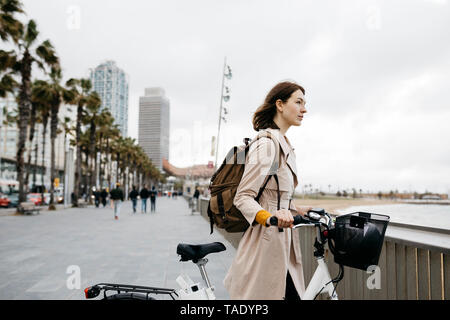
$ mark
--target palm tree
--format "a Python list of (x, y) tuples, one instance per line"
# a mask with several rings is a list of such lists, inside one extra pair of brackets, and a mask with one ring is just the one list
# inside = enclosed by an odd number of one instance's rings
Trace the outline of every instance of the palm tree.
[[(103, 108), (99, 115), (99, 126), (97, 132), (98, 136), (97, 143), (98, 141), (97, 147), (101, 155), (100, 157), (99, 172), (100, 181), (99, 182), (100, 186), (103, 187), (103, 178), (106, 171), (106, 165), (108, 162), (108, 143), (109, 137), (114, 120), (110, 112)], [(101, 159), (104, 153), (105, 155), (104, 160)]]
[(120, 131), (117, 125), (113, 125), (110, 129), (108, 133), (106, 146), (108, 163), (108, 179), (107, 177), (108, 183), (108, 187), (111, 187), (112, 171), (112, 163), (113, 157), (115, 153), (114, 152), (115, 141), (120, 135)]
[(49, 210), (55, 210), (54, 201), (54, 182), (56, 177), (55, 166), (55, 143), (58, 131), (58, 115), (61, 103), (64, 101), (71, 101), (74, 99), (72, 91), (67, 90), (63, 87), (60, 84), (62, 76), (60, 68), (52, 68), (50, 75), (50, 82), (40, 80), (36, 81), (36, 86), (34, 93), (37, 100), (44, 104), (48, 104), (50, 112), (50, 130), (51, 146), (50, 173), (51, 177), (50, 190), (50, 199)]
[(78, 201), (80, 194), (81, 168), (81, 159), (82, 155), (81, 144), (81, 129), (83, 118), (85, 112), (84, 108), (87, 102), (92, 85), (90, 79), (79, 79), (71, 78), (66, 82), (66, 86), (70, 88), (72, 92), (73, 98), (70, 103), (77, 106), (77, 115), (75, 135), (76, 143), (76, 162), (75, 171), (74, 188), (73, 192), (74, 196), (74, 201), (73, 206), (76, 207), (78, 206)]
[[(38, 159), (39, 143), (38, 139), (36, 139), (35, 144), (34, 153), (35, 151), (35, 156), (33, 170), (33, 184), (32, 182), (33, 187), (36, 186), (36, 176), (38, 163)], [(41, 108), (39, 104), (37, 104), (36, 115), (36, 123), (43, 123), (41, 112), (40, 113)]]
[(40, 114), (43, 127), (42, 136), (42, 157), (41, 162), (42, 160), (41, 171), (42, 169), (41, 176), (41, 196), (42, 204), (44, 204), (44, 179), (46, 171), (45, 153), (46, 149), (45, 150), (46, 140), (47, 128), (50, 116), (50, 107), (48, 103), (43, 103), (39, 104), (39, 109), (38, 109)]
[[(74, 129), (70, 126), (71, 122), (71, 118), (69, 117), (64, 117), (63, 121), (61, 123), (63, 128), (64, 134), (64, 171), (65, 173), (67, 169), (66, 166), (66, 160), (67, 138), (68, 134), (72, 134), (73, 130)], [(65, 181), (65, 176), (64, 174), (63, 181), (64, 185), (66, 185), (67, 181)]]
[(83, 191), (86, 195), (87, 196), (89, 194), (90, 186), (89, 187), (90, 177), (89, 178), (90, 172), (89, 167), (90, 149), (91, 143), (89, 135), (89, 131), (84, 131), (81, 135), (80, 140), (82, 155), (84, 154), (84, 163), (82, 160), (82, 168), (81, 175), (83, 183)]
[(89, 124), (89, 139), (90, 143), (88, 149), (91, 160), (91, 165), (89, 165), (90, 177), (89, 199), (89, 203), (93, 202), (92, 201), (92, 188), (95, 184), (96, 172), (95, 168), (96, 166), (96, 156), (97, 152), (96, 147), (96, 134), (97, 126), (99, 123), (99, 113), (101, 105), (101, 100), (97, 93), (93, 92), (88, 98), (86, 104), (86, 109), (85, 122)]
[[(19, 132), (16, 157), (16, 163), (17, 179), (19, 183), (19, 202), (25, 201), (26, 197), (24, 187), (24, 159), (25, 145), (27, 137), (27, 130), (32, 109), (31, 102), (31, 81), (32, 67), (35, 62), (42, 70), (46, 71), (46, 66), (58, 66), (58, 58), (55, 54), (54, 48), (48, 39), (37, 45), (37, 39), (39, 34), (36, 24), (33, 20), (29, 20), (25, 27), (13, 16), (17, 13), (23, 13), (20, 2), (11, 0), (0, 0), (0, 17), (1, 29), (0, 33), (2, 40), (12, 39), (14, 46), (13, 50), (9, 51), (0, 50), (0, 58), (1, 72), (4, 73), (0, 82), (1, 83), (0, 94), (3, 95), (9, 92), (13, 92), (16, 87), (18, 90), (18, 126)], [(13, 77), (17, 75), (20, 81), (16, 82)]]
[[(29, 139), (29, 146), (28, 155), (27, 168), (24, 185), (28, 188), (30, 171), (31, 171), (31, 165), (32, 151), (33, 153), (32, 147), (34, 138), (35, 130), (37, 119), (37, 113), (38, 103), (34, 98), (32, 93), (32, 107), (31, 110), (29, 127), (29, 129), (30, 127), (28, 141)], [(36, 143), (36, 147), (34, 151), (36, 151), (37, 147)], [(33, 83), (34, 88), (35, 84), (36, 83)], [(33, 92), (33, 87), (31, 91)]]
[(116, 168), (116, 182), (120, 182), (120, 175), (121, 177), (120, 170), (122, 161), (121, 154), (123, 154), (123, 145), (124, 141), (122, 136), (119, 135), (116, 139), (113, 140), (111, 148), (112, 148), (112, 154), (117, 165)]

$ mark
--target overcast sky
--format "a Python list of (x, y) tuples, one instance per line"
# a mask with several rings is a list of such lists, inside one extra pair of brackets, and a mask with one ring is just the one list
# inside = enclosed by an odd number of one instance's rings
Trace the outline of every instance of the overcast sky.
[(234, 77), (225, 83), (231, 88), (231, 100), (225, 104), (229, 112), (226, 125), (222, 123), (219, 151), (220, 161), (228, 149), (254, 134), (251, 123), (252, 114), (272, 87), (281, 80), (294, 80), (306, 89), (307, 112), (301, 127), (292, 127), (287, 134), (296, 151), (300, 185), (311, 184), (325, 191), (350, 188), (374, 191), (404, 190), (429, 191), (450, 193), (450, 98), (450, 5), (448, 0), (361, 1), (276, 0), (266, 1), (220, 1), (88, 0), (23, 0), (28, 17), (36, 20), (43, 39), (50, 38), (60, 56), (65, 78), (88, 76), (88, 70), (107, 60), (113, 60), (130, 76), (129, 135), (138, 139), (138, 102), (146, 87), (163, 87), (170, 101), (171, 125), (170, 163), (181, 167), (215, 160), (211, 155), (211, 137), (217, 134), (222, 73), (225, 55)]

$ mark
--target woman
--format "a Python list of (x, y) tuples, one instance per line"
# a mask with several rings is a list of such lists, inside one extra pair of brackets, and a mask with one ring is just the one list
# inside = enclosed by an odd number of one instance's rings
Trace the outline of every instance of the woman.
[[(273, 136), (278, 144), (268, 137), (263, 137), (252, 143), (246, 158), (245, 169), (233, 202), (250, 224), (239, 244), (234, 260), (224, 280), (224, 284), (232, 299), (276, 299), (299, 300), (304, 292), (305, 288), (298, 231), (292, 232), (293, 214), (305, 214), (311, 207), (296, 208), (291, 199), (298, 183), (295, 152), (285, 135), (290, 126), (300, 126), (305, 112), (305, 90), (298, 84), (291, 82), (281, 82), (271, 89), (264, 102), (256, 111), (253, 117), (253, 128), (257, 131), (266, 130)], [(277, 175), (280, 200), (278, 205), (277, 181), (272, 177), (268, 182), (258, 202), (255, 199), (276, 159), (277, 154), (279, 157)], [(267, 225), (272, 215), (278, 217), (278, 228)]]

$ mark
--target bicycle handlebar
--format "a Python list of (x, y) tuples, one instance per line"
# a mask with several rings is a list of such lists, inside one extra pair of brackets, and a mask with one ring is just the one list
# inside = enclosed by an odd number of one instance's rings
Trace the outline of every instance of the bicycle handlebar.
[[(295, 217), (294, 215), (294, 220), (293, 224), (296, 225), (304, 223), (309, 224), (312, 222), (308, 219), (307, 219), (300, 215), (296, 215)], [(278, 224), (278, 219), (276, 216), (272, 216), (269, 221), (271, 226), (277, 226)]]
[[(311, 213), (315, 214), (315, 216), (311, 215), (312, 216), (306, 216), (306, 217), (299, 215), (294, 216), (294, 221), (293, 223), (295, 227), (295, 225), (304, 224), (320, 224), (319, 220), (320, 216), (328, 216), (329, 218), (329, 214), (323, 209), (319, 208), (314, 208), (310, 210), (309, 209), (308, 214)], [(272, 216), (269, 221), (270, 226), (277, 226), (278, 224), (278, 219), (276, 216)], [(318, 215), (319, 217), (316, 216)]]

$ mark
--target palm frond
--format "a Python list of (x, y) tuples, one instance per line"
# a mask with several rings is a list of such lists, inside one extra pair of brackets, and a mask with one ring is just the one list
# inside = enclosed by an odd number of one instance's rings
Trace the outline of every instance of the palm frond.
[(10, 74), (7, 74), (3, 75), (0, 81), (0, 97), (5, 98), (8, 93), (13, 92), (15, 88), (17, 88), (19, 84), (18, 84)]
[(66, 86), (69, 87), (73, 87), (77, 86), (80, 82), (80, 80), (75, 78), (70, 78), (70, 79), (66, 81)]
[(34, 42), (38, 36), (39, 35), (39, 31), (37, 30), (37, 26), (35, 21), (31, 19), (27, 24), (24, 36), (24, 40), (26, 44), (27, 47), (30, 47)]
[(40, 45), (36, 48), (36, 54), (49, 66), (56, 69), (56, 68), (60, 68), (59, 65), (59, 59), (56, 54), (56, 52), (49, 40), (46, 40)]
[(18, 0), (0, 0), (0, 13), (4, 14), (23, 13), (24, 13), (22, 3)]
[(10, 38), (17, 43), (23, 33), (23, 25), (20, 21), (15, 18), (15, 14), (24, 13), (21, 2), (17, 0), (0, 0), (0, 37), (3, 41), (7, 41)]
[(13, 67), (17, 60), (16, 61), (16, 57), (14, 51), (8, 51), (0, 50), (0, 71), (5, 71), (5, 70), (13, 68)]

